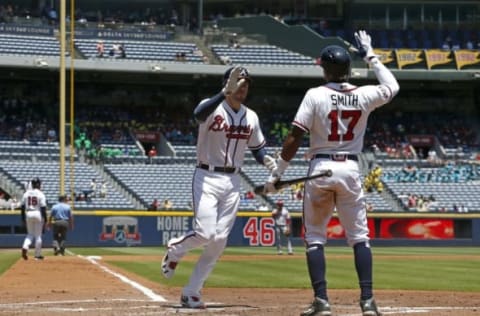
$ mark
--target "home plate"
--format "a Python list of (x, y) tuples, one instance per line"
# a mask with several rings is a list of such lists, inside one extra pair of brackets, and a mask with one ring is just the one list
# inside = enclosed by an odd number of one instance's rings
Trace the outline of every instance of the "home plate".
[[(249, 305), (227, 304), (222, 303), (208, 302), (205, 309), (196, 309), (184, 307), (179, 304), (171, 305), (164, 305), (169, 310), (176, 313), (203, 313), (207, 310), (209, 312), (214, 313), (218, 312), (225, 316), (230, 315), (236, 315), (235, 312), (244, 312), (248, 310), (258, 310), (258, 307), (254, 307)], [(228, 312), (229, 314), (224, 313)]]

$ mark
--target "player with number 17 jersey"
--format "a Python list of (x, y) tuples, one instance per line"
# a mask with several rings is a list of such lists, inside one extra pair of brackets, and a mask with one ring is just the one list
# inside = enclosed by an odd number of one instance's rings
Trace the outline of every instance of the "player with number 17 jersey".
[(341, 153), (354, 154), (361, 153), (369, 114), (373, 110), (389, 102), (393, 96), (391, 90), (385, 85), (371, 85), (359, 87), (346, 82), (340, 83), (330, 82), (321, 86), (309, 89), (303, 99), (292, 124), (311, 134), (309, 154), (311, 157), (317, 153), (337, 154)]

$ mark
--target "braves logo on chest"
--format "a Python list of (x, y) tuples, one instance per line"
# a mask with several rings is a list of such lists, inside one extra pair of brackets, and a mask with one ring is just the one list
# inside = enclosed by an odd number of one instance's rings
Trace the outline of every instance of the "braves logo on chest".
[(227, 138), (236, 139), (247, 139), (251, 135), (252, 129), (250, 125), (229, 125), (221, 115), (216, 115), (213, 122), (207, 130), (215, 132), (225, 132)]

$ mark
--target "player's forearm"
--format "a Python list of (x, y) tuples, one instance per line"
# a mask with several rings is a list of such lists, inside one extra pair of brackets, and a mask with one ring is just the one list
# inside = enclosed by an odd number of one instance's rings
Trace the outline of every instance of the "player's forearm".
[(202, 122), (206, 120), (206, 119), (216, 108), (225, 98), (224, 94), (221, 92), (216, 95), (204, 101), (197, 105), (197, 106), (194, 110), (194, 116), (197, 121)]
[(41, 207), (40, 211), (41, 213), (42, 218), (45, 224), (47, 222), (47, 218), (46, 207)]
[(257, 162), (261, 164), (264, 164), (264, 160), (265, 156), (267, 153), (264, 146), (262, 148), (255, 150), (251, 150), (252, 154)]
[(304, 132), (300, 129), (299, 128), (294, 126), (290, 132), (287, 136), (283, 144), (283, 146), (281, 154), (281, 158), (286, 161), (290, 161), (295, 155), (298, 149), (302, 143), (303, 142), (303, 138)]
[(399, 85), (396, 79), (391, 71), (376, 57), (373, 57), (369, 63), (372, 67), (375, 74), (380, 84), (386, 86), (390, 89), (391, 93), (391, 99), (398, 93), (399, 89)]

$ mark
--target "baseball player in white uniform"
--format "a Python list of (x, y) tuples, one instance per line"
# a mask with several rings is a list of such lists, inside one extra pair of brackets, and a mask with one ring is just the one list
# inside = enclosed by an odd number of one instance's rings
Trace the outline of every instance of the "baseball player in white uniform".
[(293, 255), (293, 250), (290, 236), (291, 234), (291, 218), (290, 214), (288, 210), (284, 205), (283, 199), (276, 202), (276, 208), (272, 212), (272, 218), (274, 219), (276, 236), (275, 241), (278, 255), (283, 255), (283, 245), (286, 244), (288, 253), (289, 255)]
[(282, 175), (301, 144), (305, 133), (310, 133), (310, 147), (308, 152), (310, 159), (309, 175), (315, 174), (322, 170), (331, 169), (333, 173), (332, 177), (321, 177), (306, 182), (303, 211), (303, 218), (305, 229), (306, 258), (314, 296), (313, 303), (300, 315), (304, 316), (323, 315), (332, 315), (327, 294), (327, 284), (325, 276), (326, 264), (324, 249), (327, 239), (327, 225), (336, 207), (342, 225), (345, 229), (348, 244), (353, 247), (355, 264), (360, 286), (360, 305), (363, 315), (380, 315), (373, 296), (372, 275), (372, 257), (369, 241), (365, 202), (360, 175), (357, 154), (361, 153), (369, 114), (377, 108), (391, 101), (400, 89), (394, 76), (380, 61), (374, 53), (369, 35), (364, 31), (359, 31), (355, 33), (359, 55), (363, 57), (377, 77), (379, 84), (359, 87), (348, 83), (351, 70), (351, 61), (349, 53), (343, 48), (335, 45), (325, 47), (321, 53), (321, 64), (327, 84), (309, 89), (304, 96), (292, 124), (293, 126), (283, 145), (281, 155), (277, 161), (277, 168), (273, 170), (266, 184), (266, 192), (275, 192), (274, 184)]
[(27, 235), (24, 240), (22, 248), (22, 256), (24, 260), (28, 260), (28, 250), (31, 244), (35, 241), (35, 260), (43, 260), (44, 258), (41, 253), (42, 247), (42, 236), (46, 223), (46, 199), (44, 194), (41, 190), (41, 180), (38, 178), (34, 178), (31, 182), (31, 188), (28, 188), (22, 197), (21, 210), (22, 221), (26, 225), (27, 231)]
[(167, 279), (173, 276), (177, 264), (184, 255), (193, 248), (204, 247), (203, 252), (198, 261), (187, 285), (183, 288), (181, 298), (181, 306), (189, 308), (206, 308), (200, 293), (206, 280), (226, 246), (227, 239), (235, 220), (240, 201), (240, 178), (239, 171), (243, 164), (245, 150), (250, 149), (258, 162), (265, 165), (270, 171), (277, 167), (275, 159), (266, 154), (264, 136), (261, 130), (257, 114), (243, 104), (247, 96), (251, 80), (247, 69), (242, 67), (232, 67), (225, 72), (223, 83), (224, 87), (221, 92), (211, 98), (201, 101), (194, 111), (194, 115), (199, 124), (199, 128), (197, 144), (197, 167), (194, 173), (193, 182), (193, 203), (194, 217), (193, 230), (180, 238), (172, 238), (167, 245), (167, 250), (162, 261), (162, 273)]

